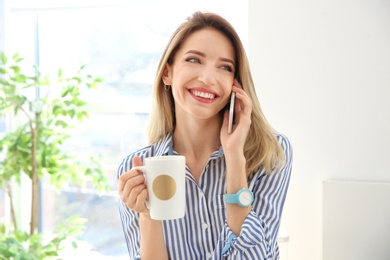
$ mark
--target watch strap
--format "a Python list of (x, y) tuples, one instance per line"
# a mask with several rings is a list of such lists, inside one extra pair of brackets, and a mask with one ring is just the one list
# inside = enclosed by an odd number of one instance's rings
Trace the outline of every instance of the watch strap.
[(239, 200), (238, 202), (238, 198), (237, 194), (225, 194), (225, 199), (226, 203), (231, 204), (238, 204)]
[[(236, 194), (225, 194), (225, 202), (228, 204), (236, 204), (242, 206), (248, 206), (252, 204), (253, 200), (253, 192), (246, 188), (241, 188), (243, 189), (238, 190)], [(250, 203), (240, 201), (240, 197), (243, 192), (249, 192), (251, 195), (251, 199)]]

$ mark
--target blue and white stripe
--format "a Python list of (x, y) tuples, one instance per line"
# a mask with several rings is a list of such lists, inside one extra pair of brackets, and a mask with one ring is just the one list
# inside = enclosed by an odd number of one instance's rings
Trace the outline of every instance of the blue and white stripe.
[[(224, 196), (226, 192), (225, 173), (225, 163), (222, 149), (215, 151), (211, 156), (197, 184), (187, 167), (186, 172), (186, 213), (184, 218), (173, 220), (163, 221), (165, 239), (169, 257), (173, 260), (238, 259), (279, 259), (279, 249), (277, 243), (277, 237), (283, 208), (289, 184), (292, 167), (292, 149), (287, 138), (280, 134), (275, 134), (286, 155), (286, 163), (281, 169), (269, 175), (262, 169), (248, 179), (248, 186), (253, 192), (255, 197), (252, 210), (244, 222), (240, 236), (235, 237), (231, 229), (227, 226), (226, 219)], [(138, 214), (130, 209), (119, 199), (119, 210), (130, 259), (139, 259), (140, 235), (139, 229)], [(168, 135), (157, 143), (132, 153), (123, 160), (118, 169), (118, 177), (123, 173), (131, 169), (133, 157), (137, 155), (143, 158), (152, 156), (171, 155), (176, 153), (172, 148), (172, 135)], [(223, 248), (228, 249), (222, 256)], [(224, 248), (231, 238), (231, 242)]]

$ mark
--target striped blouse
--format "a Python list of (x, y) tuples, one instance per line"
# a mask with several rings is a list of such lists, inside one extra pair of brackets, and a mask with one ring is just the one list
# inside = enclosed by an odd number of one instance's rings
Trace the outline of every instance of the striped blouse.
[[(266, 176), (264, 169), (260, 169), (257, 173), (248, 178), (248, 186), (255, 196), (251, 211), (244, 222), (239, 236), (235, 235), (227, 224), (224, 197), (226, 190), (225, 174), (226, 168), (222, 147), (214, 152), (210, 157), (197, 183), (187, 167), (186, 172), (186, 216), (180, 219), (162, 221), (167, 251), (170, 259), (175, 260), (238, 259), (279, 259), (279, 249), (277, 243), (277, 237), (282, 213), (290, 178), (292, 166), (292, 150), (289, 140), (281, 134), (275, 134), (286, 155), (286, 162), (281, 169)], [(140, 235), (138, 214), (130, 209), (119, 198), (119, 211), (125, 238), (127, 245), (130, 259), (139, 259)], [(160, 141), (137, 151), (124, 158), (118, 169), (117, 177), (132, 168), (132, 160), (134, 156), (146, 157), (177, 154), (172, 147), (172, 135), (170, 134)]]

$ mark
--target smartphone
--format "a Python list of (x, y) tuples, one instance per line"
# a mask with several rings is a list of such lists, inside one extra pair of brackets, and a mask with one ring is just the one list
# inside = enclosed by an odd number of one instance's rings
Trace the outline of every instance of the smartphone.
[(230, 106), (229, 113), (228, 130), (228, 134), (231, 134), (232, 132), (233, 118), (234, 114), (235, 98), (235, 92), (232, 92), (231, 95)]

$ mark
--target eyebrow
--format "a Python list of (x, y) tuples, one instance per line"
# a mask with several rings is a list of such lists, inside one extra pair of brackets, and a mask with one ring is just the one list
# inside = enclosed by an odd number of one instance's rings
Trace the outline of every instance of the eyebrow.
[[(203, 57), (207, 56), (202, 52), (195, 50), (190, 50), (185, 53), (186, 54), (191, 53), (196, 54), (202, 57)], [(235, 63), (233, 62), (234, 61), (228, 58), (220, 57), (219, 60), (226, 62), (228, 62), (232, 64), (234, 67), (235, 65)]]

